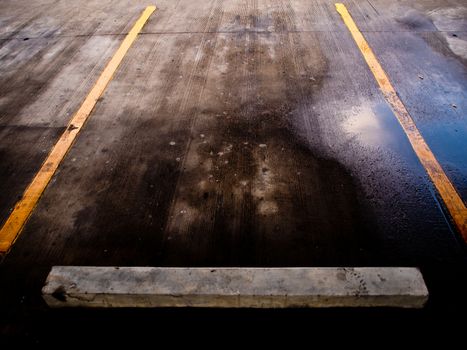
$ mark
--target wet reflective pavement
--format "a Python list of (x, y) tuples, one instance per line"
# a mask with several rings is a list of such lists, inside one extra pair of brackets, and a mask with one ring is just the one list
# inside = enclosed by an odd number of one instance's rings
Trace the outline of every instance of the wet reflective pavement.
[[(118, 312), (111, 316), (76, 311), (53, 313), (40, 299), (40, 289), (52, 265), (200, 266), (420, 266), (432, 296), (426, 309), (407, 318), (435, 321), (438, 315), (461, 315), (466, 311), (467, 267), (465, 245), (403, 131), (331, 1), (227, 1), (156, 1), (158, 9), (143, 28), (36, 207), (18, 240), (0, 265), (0, 335), (29, 335), (31, 341), (42, 340), (44, 319), (58, 327), (63, 319), (87, 322), (120, 318)], [(120, 1), (50, 2), (3, 1), (0, 5), (0, 221), (4, 222), (112, 55), (147, 3)], [(372, 0), (345, 3), (419, 129), (463, 201), (467, 202), (467, 7), (463, 1), (406, 1)], [(292, 311), (266, 317), (334, 319), (334, 314), (348, 321), (354, 311)], [(394, 320), (407, 315), (388, 310), (380, 313)], [(143, 312), (145, 321), (167, 311)], [(359, 317), (374, 319), (375, 314), (356, 311)], [(207, 319), (206, 311), (192, 311)], [(242, 319), (241, 311), (235, 311), (237, 320)]]

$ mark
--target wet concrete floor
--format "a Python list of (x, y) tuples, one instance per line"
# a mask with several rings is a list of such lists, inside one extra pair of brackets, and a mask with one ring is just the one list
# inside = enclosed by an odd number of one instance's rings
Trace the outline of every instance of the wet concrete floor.
[[(452, 224), (433, 187), (335, 8), (332, 0), (156, 1), (157, 10), (145, 25), (44, 194), (17, 242), (0, 266), (0, 334), (41, 336), (30, 329), (52, 317), (40, 298), (40, 289), (52, 265), (199, 266), (420, 266), (432, 295), (427, 313), (466, 311), (467, 271), (465, 245)], [(68, 122), (147, 3), (143, 1), (38, 1), (1, 1), (0, 10), (0, 222), (4, 222)], [(363, 0), (345, 2), (423, 135), (465, 203), (467, 199), (467, 7), (464, 1), (415, 1)]]

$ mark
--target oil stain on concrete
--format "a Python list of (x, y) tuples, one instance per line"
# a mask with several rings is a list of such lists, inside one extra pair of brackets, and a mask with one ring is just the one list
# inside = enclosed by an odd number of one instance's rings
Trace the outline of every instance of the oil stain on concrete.
[[(217, 48), (222, 53), (216, 57), (215, 66), (225, 67), (217, 75), (211, 74), (206, 86), (211, 92), (197, 111), (186, 159), (182, 159), (183, 171), (177, 183), (177, 190), (164, 237), (163, 261), (173, 265), (181, 257), (193, 265), (297, 265), (330, 262), (326, 257), (338, 255), (344, 261), (349, 255), (358, 256), (366, 230), (358, 213), (357, 189), (346, 169), (336, 162), (315, 155), (296, 127), (305, 112), (311, 110), (313, 91), (320, 88), (320, 80), (326, 75), (327, 65), (319, 50), (319, 43), (310, 50), (304, 45), (300, 34), (271, 34), (263, 35), (241, 32), (231, 36), (223, 36), (218, 39)], [(279, 32), (289, 30), (277, 17), (274, 22), (280, 28)], [(250, 19), (253, 25), (267, 21)], [(299, 52), (294, 52), (293, 45), (301, 48)], [(304, 117), (314, 119), (311, 113)]]

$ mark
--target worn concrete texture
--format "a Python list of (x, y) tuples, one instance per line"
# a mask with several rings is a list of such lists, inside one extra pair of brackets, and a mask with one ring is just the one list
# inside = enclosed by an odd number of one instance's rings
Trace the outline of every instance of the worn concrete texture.
[[(428, 309), (455, 313), (466, 308), (467, 270), (465, 247), (453, 229), (425, 173), (331, 1), (277, 0), (223, 0), (175, 1), (162, 0), (154, 3), (158, 8), (143, 29), (42, 198), (12, 250), (0, 266), (0, 321), (10, 333), (30, 329), (29, 316), (46, 312), (39, 291), (52, 265), (150, 266), (420, 266), (433, 298)], [(3, 222), (123, 38), (148, 3), (144, 1), (117, 1), (5, 0), (0, 2), (0, 217)], [(467, 134), (466, 1), (427, 1), (354, 0), (345, 2), (426, 140), (465, 202), (467, 197)]]
[(223, 268), (182, 268), (57, 266), (52, 268), (42, 292), (45, 301), (52, 307), (178, 307), (260, 308), (357, 307), (387, 307), (422, 308), (428, 298), (428, 292), (420, 271), (414, 268)]

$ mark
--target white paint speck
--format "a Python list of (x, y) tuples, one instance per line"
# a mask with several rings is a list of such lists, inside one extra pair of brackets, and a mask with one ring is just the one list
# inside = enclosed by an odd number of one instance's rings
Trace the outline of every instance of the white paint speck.
[(259, 147), (261, 148), (265, 148), (268, 146), (265, 144), (259, 144)]
[(173, 146), (177, 143), (173, 141), (172, 141), (171, 140), (169, 144), (172, 146)]

